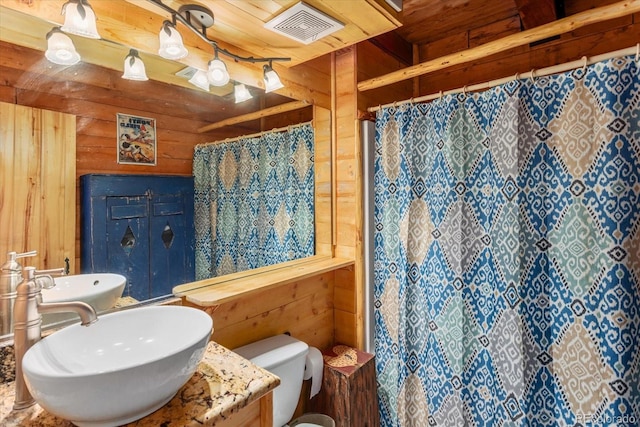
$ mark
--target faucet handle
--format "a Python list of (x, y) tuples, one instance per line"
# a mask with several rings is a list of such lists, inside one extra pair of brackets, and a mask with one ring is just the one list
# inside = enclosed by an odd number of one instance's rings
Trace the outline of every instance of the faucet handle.
[(55, 285), (55, 281), (51, 275), (47, 274), (43, 275), (40, 275), (36, 276), (35, 280), (37, 284), (42, 288), (40, 289), (50, 289), (54, 287)]
[(31, 266), (25, 266), (24, 269), (24, 274), (26, 279), (29, 280), (34, 280), (36, 275), (36, 271), (35, 267)]
[(35, 251), (26, 252), (18, 254), (14, 251), (7, 252), (7, 261), (0, 267), (3, 273), (10, 274), (22, 274), (22, 267), (17, 261), (17, 259), (26, 257), (30, 256), (34, 256), (38, 253), (34, 250)]
[(36, 250), (32, 250), (32, 251), (21, 253), (15, 253), (14, 251), (14, 259), (29, 257), (38, 255)]
[(33, 266), (29, 266), (24, 268), (26, 275), (27, 281), (30, 281), (34, 283), (36, 287), (36, 292), (38, 292), (42, 289), (49, 289), (55, 286), (55, 282), (53, 278), (50, 274), (41, 274), (37, 275), (37, 270)]
[(57, 276), (61, 276), (65, 275), (65, 271), (66, 271), (64, 267), (60, 267), (62, 268), (47, 269), (43, 270), (35, 270), (35, 275), (38, 276), (44, 275)]

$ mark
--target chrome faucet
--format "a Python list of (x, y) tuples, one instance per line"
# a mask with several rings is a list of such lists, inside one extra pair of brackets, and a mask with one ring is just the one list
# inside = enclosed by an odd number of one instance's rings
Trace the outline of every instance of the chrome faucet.
[(16, 261), (20, 258), (34, 256), (38, 253), (35, 251), (31, 251), (23, 253), (17, 253), (13, 251), (7, 253), (7, 260), (0, 268), (0, 335), (7, 335), (13, 333), (13, 319), (14, 305), (17, 293), (16, 289), (18, 285), (23, 280), (22, 271), (22, 266)]
[(41, 290), (53, 287), (55, 283), (50, 274), (38, 275), (34, 267), (24, 267), (25, 278), (17, 287), (17, 295), (14, 308), (14, 338), (16, 374), (15, 381), (15, 394), (14, 409), (23, 409), (33, 405), (35, 401), (28, 389), (24, 380), (22, 366), (23, 357), (29, 348), (41, 339), (41, 330), (42, 320), (41, 313), (66, 312), (71, 311), (76, 312), (80, 317), (82, 326), (87, 326), (97, 321), (97, 314), (91, 305), (80, 301), (51, 303), (43, 303)]

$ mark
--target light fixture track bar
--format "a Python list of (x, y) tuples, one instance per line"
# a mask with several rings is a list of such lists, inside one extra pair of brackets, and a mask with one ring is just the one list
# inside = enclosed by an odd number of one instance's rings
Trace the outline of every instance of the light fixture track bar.
[(247, 62), (251, 63), (268, 62), (283, 62), (290, 61), (292, 58), (282, 57), (268, 57), (260, 58), (240, 56), (220, 47), (216, 41), (209, 39), (206, 35), (206, 28), (203, 26), (201, 30), (198, 29), (181, 14), (177, 11), (166, 5), (160, 0), (147, 0), (171, 15), (174, 22), (178, 21), (194, 33), (198, 35), (201, 39), (211, 45), (215, 51), (223, 54), (233, 59), (237, 62)]
[(154, 4), (162, 9), (167, 13), (171, 14), (173, 22), (179, 21), (188, 28), (194, 33), (198, 35), (201, 39), (213, 46), (214, 48), (218, 49), (217, 42), (210, 39), (206, 36), (204, 26), (201, 32), (188, 21), (177, 11), (166, 5), (160, 0), (146, 0)]
[[(225, 49), (221, 48), (217, 44), (214, 47), (218, 52), (232, 58), (236, 61), (248, 62), (252, 63), (267, 62), (274, 62), (278, 61), (283, 62), (289, 61), (292, 59), (288, 57), (262, 57), (258, 58), (252, 57), (245, 57), (234, 54)], [(210, 42), (213, 44), (214, 42)]]

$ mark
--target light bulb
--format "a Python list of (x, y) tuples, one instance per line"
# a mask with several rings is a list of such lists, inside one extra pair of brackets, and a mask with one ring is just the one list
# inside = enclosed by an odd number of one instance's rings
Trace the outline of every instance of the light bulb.
[(164, 21), (163, 25), (160, 31), (159, 36), (160, 47), (158, 51), (159, 55), (167, 59), (176, 60), (187, 56), (188, 52), (183, 43), (182, 37), (173, 24), (169, 21)]
[(230, 78), (229, 74), (227, 70), (226, 66), (222, 60), (215, 58), (209, 62), (207, 76), (210, 84), (214, 86), (224, 86), (229, 82)]
[(131, 49), (129, 53), (125, 58), (124, 63), (124, 73), (122, 78), (130, 80), (144, 81), (148, 80), (144, 64), (140, 57), (139, 58), (138, 53), (135, 49)]
[(96, 21), (96, 17), (92, 8), (86, 0), (70, 0), (63, 5), (62, 12), (65, 17), (64, 23), (61, 29), (65, 32), (89, 38), (100, 39), (100, 36), (97, 31)]
[(277, 73), (273, 69), (270, 65), (264, 65), (263, 69), (264, 69), (265, 92), (270, 92), (284, 87)]
[(44, 56), (50, 61), (56, 64), (63, 65), (73, 65), (79, 62), (81, 58), (76, 50), (72, 41), (67, 35), (61, 32), (59, 28), (53, 28), (47, 35), (47, 49)]
[(189, 83), (190, 83), (206, 91), (209, 91), (209, 83), (207, 75), (204, 71), (200, 70), (197, 70), (190, 80), (189, 78)]
[(244, 84), (235, 84), (234, 89), (235, 103), (239, 103), (248, 100), (252, 98), (251, 94)]

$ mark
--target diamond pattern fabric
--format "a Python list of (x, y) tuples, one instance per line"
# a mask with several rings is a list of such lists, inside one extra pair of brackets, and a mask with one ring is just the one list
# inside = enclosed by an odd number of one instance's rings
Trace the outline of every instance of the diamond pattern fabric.
[(309, 124), (290, 127), (286, 132), (270, 132), (254, 138), (242, 138), (238, 140), (197, 146), (194, 152), (193, 170), (194, 178), (196, 280), (232, 273), (314, 255), (314, 140), (313, 127)]
[(376, 121), (375, 195), (375, 340), (381, 422), (382, 426), (640, 426), (640, 79), (635, 58), (616, 58), (559, 75), (513, 81), (480, 93), (451, 95), (426, 103), (393, 106), (380, 111)]

